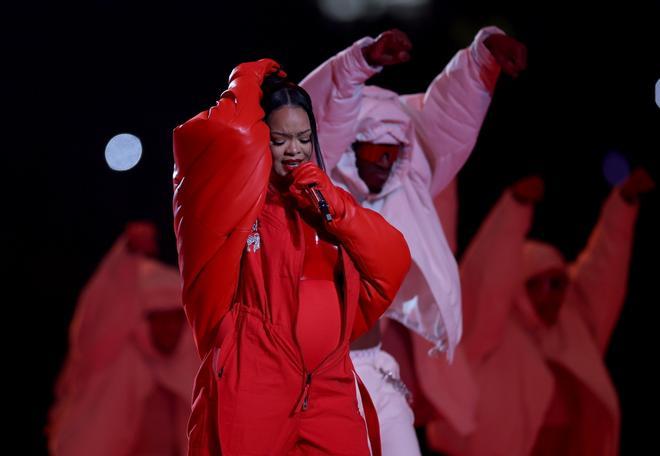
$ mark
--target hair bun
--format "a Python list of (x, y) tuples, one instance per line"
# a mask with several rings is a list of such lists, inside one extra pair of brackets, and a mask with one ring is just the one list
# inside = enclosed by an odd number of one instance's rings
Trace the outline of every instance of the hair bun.
[(271, 94), (277, 91), (289, 87), (297, 85), (287, 77), (283, 77), (274, 73), (265, 77), (262, 83), (261, 87), (264, 94), (265, 95)]

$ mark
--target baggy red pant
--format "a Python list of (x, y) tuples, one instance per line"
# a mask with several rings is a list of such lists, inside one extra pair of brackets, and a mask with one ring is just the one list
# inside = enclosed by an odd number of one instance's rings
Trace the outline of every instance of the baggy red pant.
[[(370, 455), (366, 425), (357, 407), (355, 381), (336, 372), (312, 379), (306, 399), (290, 394), (286, 390), (278, 389), (282, 394), (275, 395), (271, 392), (240, 392), (237, 398), (236, 407), (231, 417), (231, 422), (224, 426), (221, 435), (223, 455), (337, 455), (366, 456)], [(292, 403), (297, 407), (291, 410)], [(349, 364), (342, 360), (340, 364)]]

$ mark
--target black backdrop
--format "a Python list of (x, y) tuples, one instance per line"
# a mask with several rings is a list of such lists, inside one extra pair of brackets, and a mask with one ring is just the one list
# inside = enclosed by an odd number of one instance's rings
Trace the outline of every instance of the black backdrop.
[[(431, 1), (422, 15), (408, 18), (395, 12), (343, 24), (324, 17), (314, 1), (190, 2), (147, 4), (118, 0), (91, 1), (65, 4), (29, 4), (8, 16), (5, 58), (10, 121), (5, 124), (3, 234), (5, 245), (3, 276), (9, 278), (6, 296), (7, 378), (11, 380), (12, 424), (19, 431), (12, 440), (21, 448), (16, 454), (46, 454), (42, 429), (52, 397), (52, 385), (66, 350), (66, 330), (80, 289), (128, 219), (153, 218), (163, 230), (164, 260), (174, 263), (175, 255), (171, 223), (171, 128), (214, 103), (232, 68), (239, 62), (269, 56), (281, 62), (291, 76), (301, 78), (326, 58), (363, 36), (397, 26), (409, 34), (414, 44), (413, 61), (375, 77), (373, 82), (403, 93), (422, 91), (459, 48), (466, 46), (481, 26), (495, 24), (527, 44), (530, 68), (516, 82), (502, 77), (474, 154), (459, 176), (461, 197), (459, 243), (462, 250), (501, 191), (515, 179), (536, 172), (547, 180), (546, 200), (538, 207), (533, 234), (556, 244), (572, 259), (584, 244), (609, 189), (600, 167), (607, 151), (618, 150), (634, 165), (644, 165), (657, 180), (660, 137), (660, 109), (654, 102), (654, 86), (660, 75), (660, 9), (657, 0), (635, 8), (631, 2), (576, 10), (576, 2), (549, 2), (520, 6), (513, 3)], [(606, 359), (621, 399), (623, 414), (623, 454), (631, 454), (638, 444), (651, 444), (652, 424), (646, 421), (658, 380), (648, 360), (654, 357), (658, 297), (652, 286), (657, 271), (657, 191), (643, 200), (632, 264), (629, 296)], [(127, 131), (141, 138), (145, 154), (136, 168), (124, 174), (109, 170), (102, 154), (109, 137)]]

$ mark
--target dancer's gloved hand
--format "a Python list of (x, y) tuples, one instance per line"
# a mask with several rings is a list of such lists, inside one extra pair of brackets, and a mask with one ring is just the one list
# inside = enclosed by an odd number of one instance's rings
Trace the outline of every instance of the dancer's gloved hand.
[(341, 194), (341, 190), (336, 187), (331, 181), (329, 177), (315, 164), (311, 162), (307, 162), (292, 171), (291, 176), (292, 182), (289, 188), (291, 194), (298, 204), (300, 208), (312, 208), (315, 212), (320, 213), (318, 206), (309, 193), (312, 187), (321, 192), (328, 205), (329, 211), (334, 220), (343, 218), (345, 213), (345, 201)]
[(229, 81), (230, 83), (238, 78), (253, 75), (256, 79), (258, 84), (261, 84), (266, 76), (273, 74), (277, 74), (278, 76), (285, 77), (286, 73), (280, 69), (280, 64), (273, 60), (265, 58), (257, 61), (243, 63), (234, 68), (229, 77)]
[(125, 231), (127, 250), (132, 253), (149, 257), (156, 257), (158, 253), (158, 232), (156, 227), (153, 223), (146, 221), (135, 221), (127, 223)]
[(407, 62), (410, 58), (410, 51), (412, 47), (411, 41), (405, 33), (397, 29), (391, 29), (380, 34), (373, 43), (362, 49), (363, 54), (367, 62), (372, 66), (387, 66)]
[(536, 204), (542, 200), (544, 195), (544, 182), (539, 176), (529, 176), (518, 180), (511, 186), (512, 193), (515, 199), (522, 204)]
[(636, 203), (638, 200), (640, 195), (652, 191), (656, 186), (655, 182), (644, 168), (640, 167), (632, 171), (632, 172), (620, 188), (620, 194), (626, 201), (632, 204)]
[(493, 34), (484, 39), (484, 44), (488, 49), (502, 69), (506, 74), (516, 79), (521, 72), (527, 68), (527, 49), (524, 44), (507, 35), (499, 34)]

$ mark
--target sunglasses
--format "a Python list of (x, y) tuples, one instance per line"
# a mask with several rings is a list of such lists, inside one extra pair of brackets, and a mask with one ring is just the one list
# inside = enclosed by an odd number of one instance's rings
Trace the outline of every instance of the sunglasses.
[(375, 164), (381, 164), (384, 157), (387, 162), (388, 166), (391, 166), (398, 158), (401, 146), (397, 144), (378, 144), (363, 142), (358, 142), (354, 147), (358, 159)]

